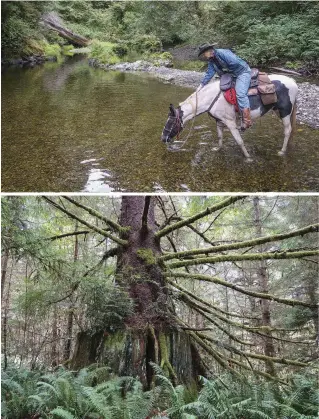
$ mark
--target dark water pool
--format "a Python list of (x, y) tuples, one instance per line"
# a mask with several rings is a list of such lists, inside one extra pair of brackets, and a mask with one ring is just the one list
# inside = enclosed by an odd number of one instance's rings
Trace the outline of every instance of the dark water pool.
[(193, 90), (162, 83), (150, 76), (105, 71), (89, 67), (85, 58), (74, 57), (66, 60), (63, 64), (49, 63), (33, 68), (10, 68), (2, 73), (2, 192), (103, 192), (118, 191), (141, 192), (166, 192), (291, 191), (318, 191), (319, 131), (298, 123), (297, 132), (286, 157), (276, 156), (282, 145), (283, 133), (280, 121), (272, 114), (257, 121), (254, 127), (243, 136), (254, 163), (246, 163), (230, 134), (226, 133), (224, 150), (217, 153), (212, 151), (212, 147), (218, 145), (215, 124), (206, 114), (197, 118), (194, 125), (194, 131), (184, 149), (178, 152), (170, 152), (160, 140), (161, 132), (167, 116), (169, 102), (177, 104), (188, 96)]

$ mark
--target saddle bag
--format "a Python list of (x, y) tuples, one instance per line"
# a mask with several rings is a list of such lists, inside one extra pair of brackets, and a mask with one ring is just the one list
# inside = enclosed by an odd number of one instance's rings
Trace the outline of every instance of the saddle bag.
[(225, 73), (221, 75), (220, 80), (220, 88), (222, 91), (226, 91), (234, 86), (233, 76), (229, 73)]
[(259, 70), (256, 68), (252, 68), (251, 71), (251, 75), (250, 88), (257, 87), (259, 82), (258, 80)]
[(258, 79), (259, 84), (258, 85), (258, 92), (259, 92), (261, 96), (261, 100), (264, 105), (267, 105), (272, 104), (277, 102), (276, 88), (274, 84), (271, 81), (267, 73), (261, 72), (259, 72)]

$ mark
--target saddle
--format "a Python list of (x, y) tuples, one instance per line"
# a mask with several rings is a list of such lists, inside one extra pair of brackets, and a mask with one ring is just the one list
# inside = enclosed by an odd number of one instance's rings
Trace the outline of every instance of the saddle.
[[(263, 104), (266, 105), (273, 104), (277, 102), (276, 90), (275, 86), (270, 79), (267, 73), (258, 71), (258, 69), (254, 68), (251, 71), (251, 77), (250, 86), (248, 92), (248, 96), (252, 96), (259, 95)], [(223, 91), (225, 99), (230, 103), (235, 105), (237, 111), (238, 111), (237, 98), (236, 100), (235, 82), (234, 77), (230, 73), (226, 73), (221, 76), (220, 81), (220, 89)]]

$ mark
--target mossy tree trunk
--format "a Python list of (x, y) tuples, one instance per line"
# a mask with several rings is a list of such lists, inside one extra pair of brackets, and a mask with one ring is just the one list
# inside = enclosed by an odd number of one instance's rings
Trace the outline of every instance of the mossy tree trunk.
[(205, 375), (205, 370), (203, 366), (197, 349), (191, 341), (189, 335), (179, 329), (173, 320), (174, 314), (174, 307), (168, 294), (161, 266), (156, 259), (161, 256), (160, 239), (156, 237), (155, 208), (155, 199), (150, 197), (132, 196), (124, 196), (122, 200), (120, 224), (124, 229), (121, 234), (123, 240), (127, 240), (128, 244), (119, 248), (117, 259), (116, 282), (127, 289), (134, 302), (134, 313), (126, 320), (123, 330), (101, 335), (101, 339), (95, 339), (94, 349), (86, 337), (80, 336), (85, 345), (78, 344), (72, 364), (79, 367), (98, 359), (107, 361), (116, 374), (138, 377), (146, 389), (151, 387), (154, 380), (154, 374), (150, 362), (158, 363), (173, 382), (189, 382), (201, 375)]

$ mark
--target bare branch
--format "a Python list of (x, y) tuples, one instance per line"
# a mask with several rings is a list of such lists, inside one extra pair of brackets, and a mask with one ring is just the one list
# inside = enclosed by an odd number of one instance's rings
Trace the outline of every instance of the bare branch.
[(207, 208), (199, 213), (191, 217), (168, 226), (161, 230), (156, 233), (156, 238), (160, 238), (170, 233), (171, 232), (181, 228), (190, 224), (218, 210), (228, 206), (236, 202), (236, 201), (246, 198), (243, 196), (234, 196), (224, 200), (219, 203)]
[(118, 232), (119, 233), (123, 232), (123, 228), (120, 225), (104, 216), (97, 211), (92, 208), (81, 203), (67, 196), (63, 196), (63, 198), (67, 200), (76, 206), (83, 209), (91, 215), (103, 221), (114, 230)]
[(84, 230), (82, 231), (77, 231), (63, 234), (49, 237), (47, 238), (45, 238), (45, 240), (49, 240), (53, 241), (67, 237), (71, 236), (75, 236), (85, 234), (85, 235), (90, 233), (90, 231), (88, 230)]
[(150, 204), (151, 198), (150, 196), (146, 196), (145, 199), (144, 207), (143, 211), (142, 220), (142, 229), (145, 231), (147, 231), (148, 227), (147, 226), (148, 213)]
[(87, 227), (96, 232), (114, 241), (120, 245), (124, 246), (128, 244), (129, 243), (125, 240), (121, 239), (111, 234), (106, 231), (101, 229), (86, 221), (80, 218), (74, 214), (65, 209), (61, 206), (52, 200), (45, 196), (42, 198), (58, 209), (67, 215), (71, 218), (76, 220)]

